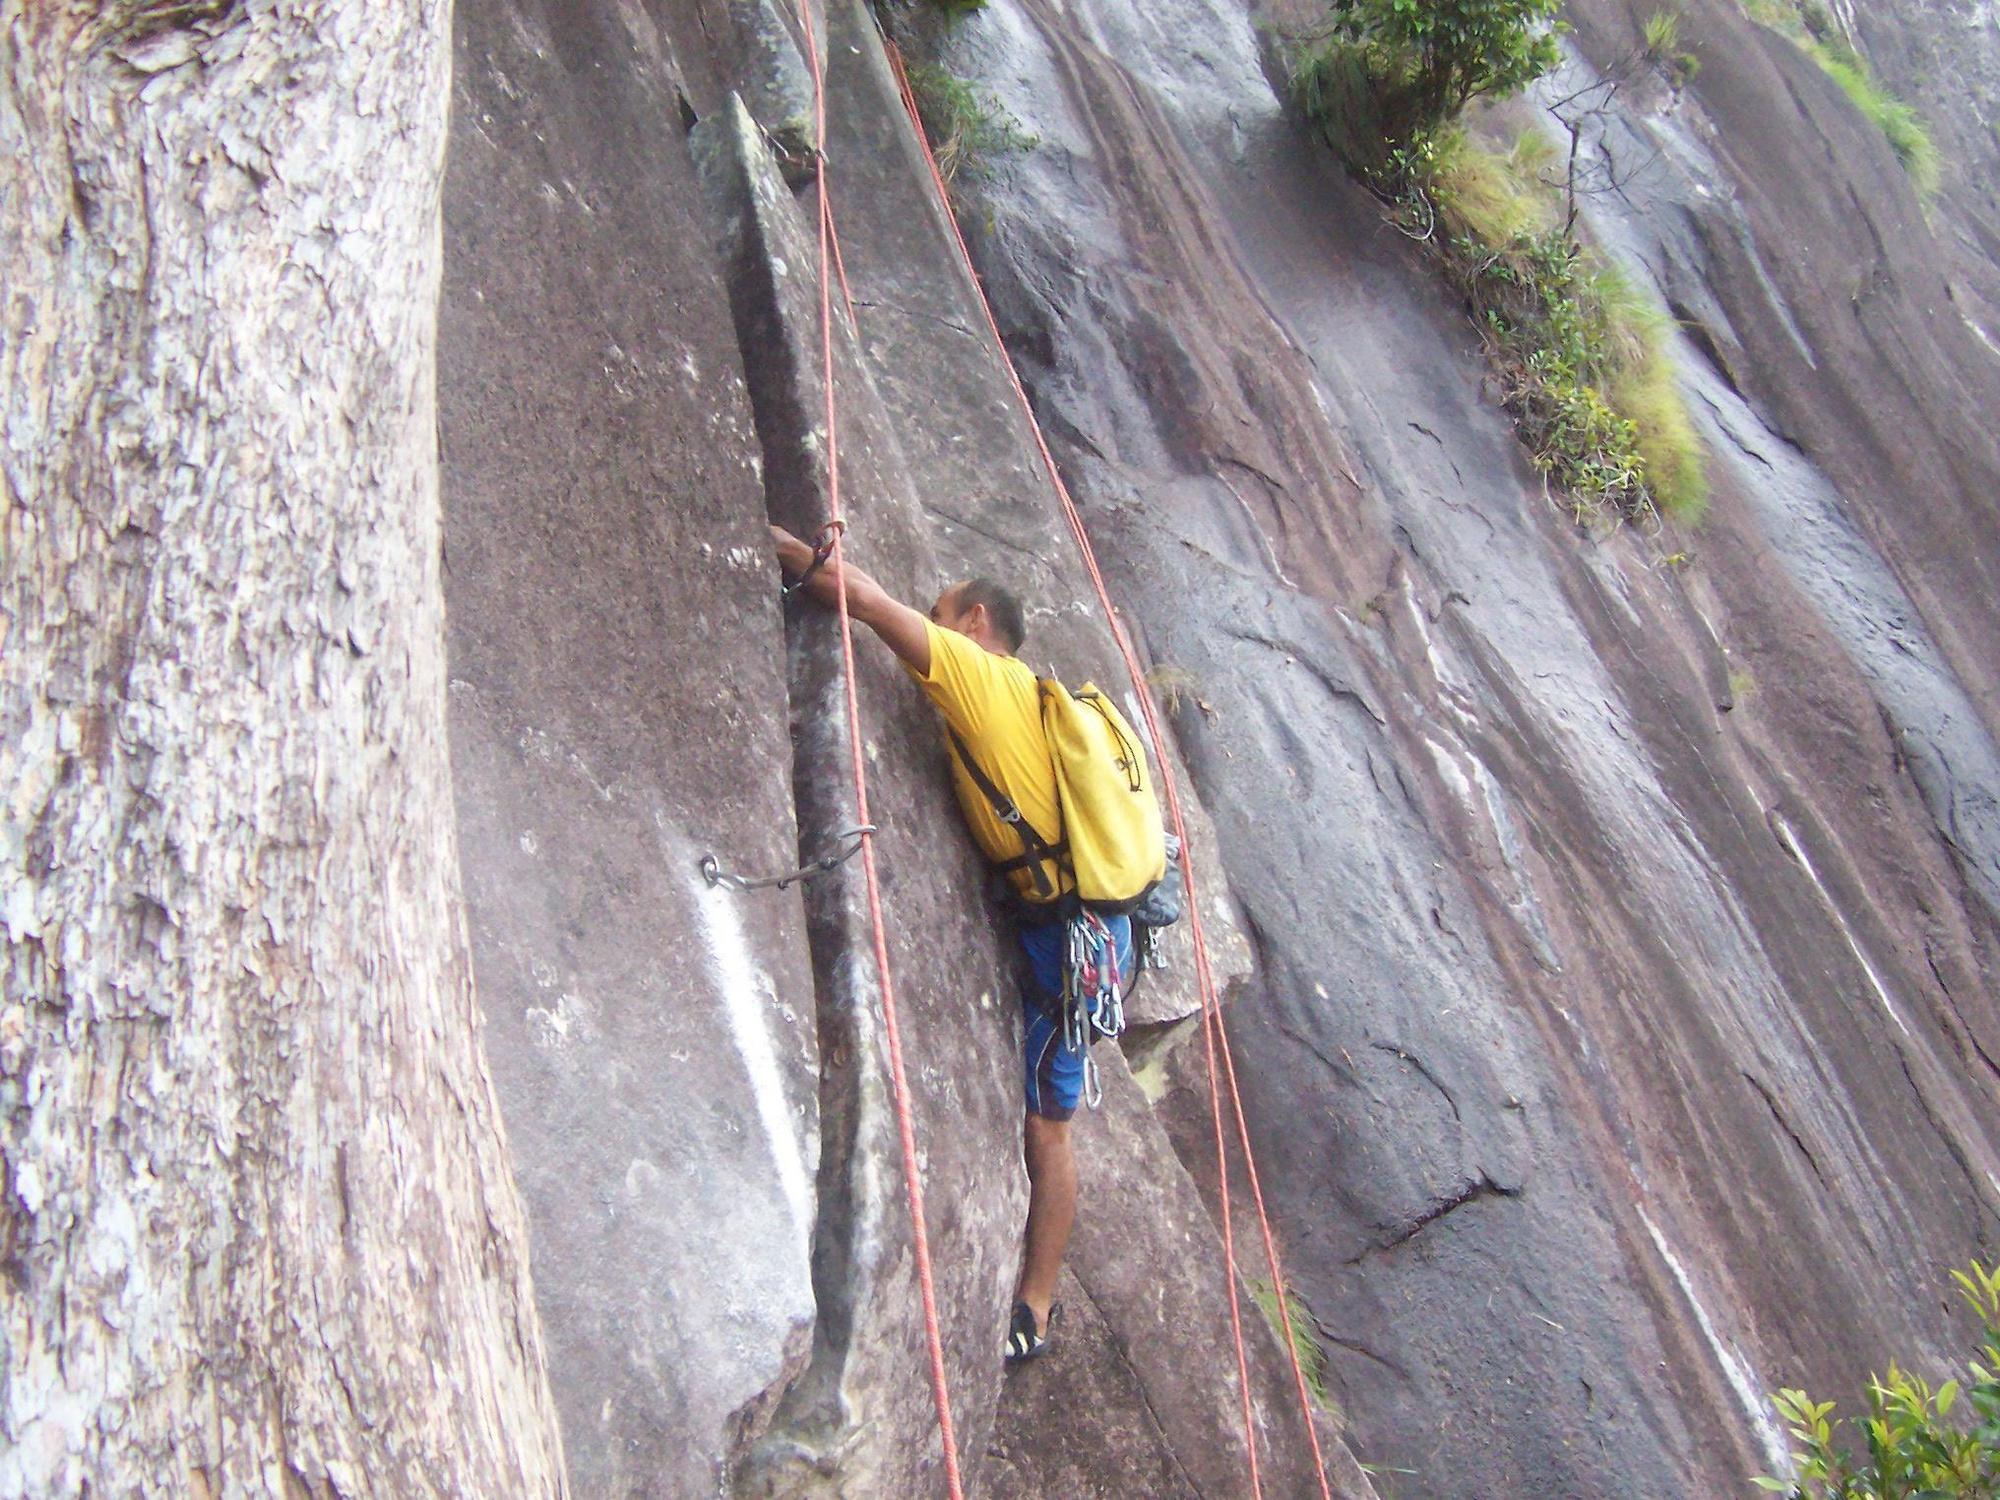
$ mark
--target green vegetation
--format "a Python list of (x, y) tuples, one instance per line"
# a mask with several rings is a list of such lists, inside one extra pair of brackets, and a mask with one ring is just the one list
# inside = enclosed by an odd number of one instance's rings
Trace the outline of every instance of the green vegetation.
[(1746, 14), (1761, 24), (1783, 33), (1808, 52), (1841, 87), (1857, 108), (1882, 132), (1922, 198), (1929, 198), (1939, 186), (1941, 163), (1937, 148), (1915, 109), (1887, 92), (1874, 77), (1865, 59), (1857, 52), (1817, 0), (1741, 0)]
[(1294, 1339), (1301, 1371), (1311, 1398), (1318, 1407), (1338, 1421), (1341, 1417), (1340, 1409), (1326, 1388), (1327, 1357), (1318, 1337), (1317, 1326), (1303, 1301), (1294, 1290), (1287, 1289), (1284, 1316), (1281, 1322), (1278, 1297), (1270, 1283), (1252, 1279), (1250, 1286), (1253, 1296), (1282, 1348), (1285, 1343), (1287, 1324)]
[(1700, 59), (1696, 54), (1680, 47), (1682, 17), (1676, 11), (1655, 11), (1643, 27), (1643, 55), (1665, 71), (1676, 88), (1682, 87), (1696, 76), (1700, 67)]
[[(1670, 320), (1580, 239), (1576, 230), (1576, 179), (1544, 135), (1525, 131), (1504, 149), (1489, 148), (1452, 119), (1467, 99), (1512, 93), (1553, 64), (1556, 53), (1553, 0), (1463, 0), (1423, 7), (1406, 0), (1334, 0), (1328, 30), (1294, 54), (1294, 99), (1308, 123), (1352, 172), (1383, 200), (1394, 223), (1426, 250), (1465, 298), (1501, 380), (1502, 399), (1537, 464), (1566, 489), (1579, 524), (1606, 519), (1699, 521), (1708, 498), (1701, 451), (1667, 355)], [(1647, 30), (1666, 52), (1679, 46), (1679, 18), (1668, 16)]]
[(1556, 0), (1332, 0), (1325, 47), (1345, 56), (1367, 76), (1370, 105), (1379, 122), (1379, 134), (1393, 146), (1409, 144), (1446, 123), (1475, 98), (1509, 96), (1554, 66), (1558, 59)]
[(1040, 142), (990, 94), (933, 63), (911, 63), (906, 71), (942, 177), (949, 188), (962, 172), (978, 172), (996, 156), (1033, 150)]
[(1941, 164), (1937, 149), (1915, 108), (1891, 96), (1873, 77), (1864, 60), (1844, 43), (1816, 42), (1809, 50), (1860, 111), (1880, 129), (1910, 177), (1920, 197), (1929, 198), (1939, 186)]
[(1610, 404), (1634, 425), (1643, 481), (1659, 508), (1678, 523), (1695, 524), (1705, 515), (1708, 493), (1701, 445), (1677, 382), (1668, 343), (1674, 323), (1663, 309), (1639, 291), (1618, 268), (1607, 265), (1592, 273), (1585, 297), (1600, 306), (1607, 354), (1601, 377)]
[(1815, 1403), (1802, 1390), (1781, 1390), (1773, 1402), (1799, 1446), (1793, 1455), (1797, 1479), (1757, 1477), (1757, 1486), (1799, 1500), (1990, 1500), (2000, 1493), (2000, 1268), (1988, 1271), (1975, 1262), (1968, 1272), (1953, 1271), (1953, 1278), (1985, 1327), (1977, 1358), (1968, 1362), (1968, 1381), (1948, 1379), (1935, 1389), (1891, 1363), (1886, 1378), (1870, 1380), (1867, 1416), (1860, 1426), (1867, 1456), (1858, 1464), (1846, 1449), (1835, 1447), (1831, 1402)]

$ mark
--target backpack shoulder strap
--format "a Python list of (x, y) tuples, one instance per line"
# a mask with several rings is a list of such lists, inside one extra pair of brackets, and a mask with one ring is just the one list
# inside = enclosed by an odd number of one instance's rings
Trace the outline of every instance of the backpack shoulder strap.
[(1059, 839), (1053, 845), (1044, 839), (1017, 807), (981, 768), (957, 730), (947, 724), (947, 732), (956, 755), (1001, 822), (1013, 828), (1023, 842), (1023, 855), (993, 864), (996, 873), (1006, 874), (1027, 867), (1033, 875), (1038, 896), (1046, 899), (1057, 894), (1042, 865), (1058, 863), (1068, 847), (1065, 840)]

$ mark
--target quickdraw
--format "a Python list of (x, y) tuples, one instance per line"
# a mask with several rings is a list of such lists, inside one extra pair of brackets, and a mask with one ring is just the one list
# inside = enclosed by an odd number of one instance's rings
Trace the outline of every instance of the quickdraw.
[(1097, 1038), (1116, 1039), (1124, 1029), (1123, 995), (1117, 942), (1105, 920), (1087, 909), (1067, 923), (1064, 971), (1063, 1018), (1065, 1047), (1084, 1054), (1083, 1096), (1086, 1107), (1096, 1109), (1102, 1100), (1101, 1081), (1089, 1048)]
[(838, 835), (838, 841), (854, 840), (850, 847), (837, 849), (786, 874), (764, 877), (746, 877), (723, 870), (716, 855), (709, 853), (702, 857), (699, 867), (709, 886), (744, 891), (763, 888), (784, 889), (795, 883), (836, 869), (860, 851), (867, 836), (877, 833), (876, 825), (864, 824)]
[(814, 536), (814, 554), (812, 563), (795, 579), (781, 587), (781, 597), (788, 598), (805, 587), (832, 557), (837, 538), (845, 533), (847, 526), (845, 520), (836, 519), (824, 524)]

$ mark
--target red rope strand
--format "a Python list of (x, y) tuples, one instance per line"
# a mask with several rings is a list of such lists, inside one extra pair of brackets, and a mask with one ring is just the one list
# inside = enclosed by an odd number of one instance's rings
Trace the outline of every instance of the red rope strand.
[[(942, 1438), (947, 1486), (951, 1500), (964, 1500), (952, 1417), (913, 1120), (889, 960), (873, 833), (862, 833), (861, 852), (882, 1005), (905, 1186), (912, 1223), (915, 1261), (926, 1331), (932, 1391)], [(826, 126), (824, 74), (808, 0), (801, 0), (799, 11), (814, 80), (819, 218), (820, 309), (830, 521), (841, 521), (837, 411), (835, 393), (831, 293), (838, 253), (825, 162)], [(853, 779), (859, 825), (871, 825), (851, 618), (847, 603), (843, 566), (844, 526), (834, 532), (832, 564), (841, 586), (836, 590)], [(847, 296), (844, 267), (838, 268), (843, 294)]]
[(1332, 1498), (1292, 1322), (1290, 1303), (1260, 1185), (1195, 892), (1193, 854), (1176, 779), (1166, 756), (1154, 701), (1125, 628), (1113, 606), (1081, 516), (1047, 444), (1025, 390), (1007, 352), (930, 148), (898, 49), (885, 39), (885, 45), (900, 91), (999, 354), (1060, 501), (1067, 522), (1125, 665), (1156, 749), (1174, 830), (1181, 841), (1181, 865), (1189, 894), (1190, 933), (1202, 1006), (1204, 1038), (1209, 1061), (1211, 1101), (1217, 1137), (1222, 1226), (1253, 1492), (1262, 1495), (1237, 1292), (1226, 1157), (1215, 1057), (1219, 1048), (1279, 1310), (1282, 1331), (1323, 1500)]

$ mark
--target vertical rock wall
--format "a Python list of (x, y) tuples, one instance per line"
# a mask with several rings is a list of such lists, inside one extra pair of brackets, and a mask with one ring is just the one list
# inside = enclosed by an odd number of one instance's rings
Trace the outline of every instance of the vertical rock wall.
[(811, 1343), (819, 1057), (799, 893), (711, 890), (696, 865), (710, 851), (731, 871), (770, 874), (797, 863), (782, 638), (768, 555), (758, 449), (736, 344), (685, 144), (671, 45), (633, 7), (460, 5), (447, 219), (441, 374), (453, 750), (478, 982), (517, 1167), (533, 1220), (533, 1254), (574, 1488), (579, 1495), (713, 1495), (740, 1437), (766, 1419), (772, 1392), (804, 1363)]

